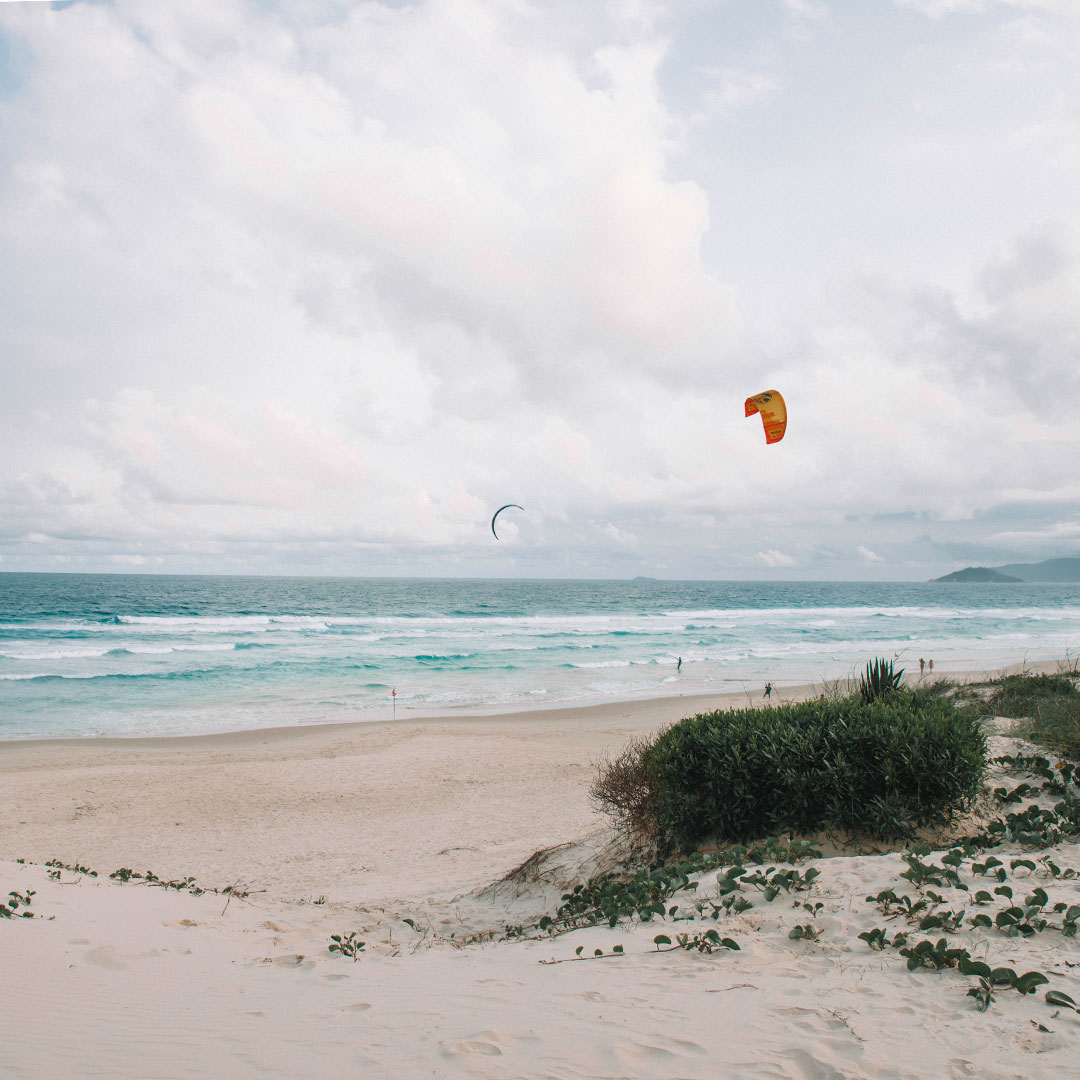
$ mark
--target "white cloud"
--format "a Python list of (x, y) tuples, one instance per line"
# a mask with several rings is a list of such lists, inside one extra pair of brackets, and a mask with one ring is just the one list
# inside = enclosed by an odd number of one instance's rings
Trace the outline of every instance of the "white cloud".
[(758, 559), (765, 565), (771, 567), (790, 567), (795, 565), (795, 559), (782, 552), (775, 549), (771, 549), (763, 552), (759, 551), (757, 554)]
[(776, 96), (780, 89), (777, 79), (769, 73), (742, 68), (707, 68), (704, 73), (708, 76), (709, 87), (705, 95), (705, 103), (707, 111), (725, 114), (731, 114), (756, 103), (766, 101)]
[(937, 20), (947, 14), (962, 13), (981, 13), (987, 10), (990, 0), (893, 0), (898, 6), (917, 11)]
[(634, 534), (630, 532), (619, 528), (612, 523), (607, 523), (601, 527), (600, 531), (618, 546), (625, 548), (633, 549), (639, 547), (639, 538)]
[(995, 533), (989, 538), (990, 542), (1008, 545), (1021, 544), (1028, 547), (1035, 546), (1038, 550), (1048, 545), (1060, 547), (1063, 542), (1074, 545), (1080, 542), (1080, 521), (1073, 520), (1055, 522), (1042, 528), (1034, 529), (1008, 530)]
[(894, 0), (897, 6), (914, 10), (935, 19), (951, 14), (979, 15), (999, 8), (1050, 14), (1068, 19), (1080, 19), (1080, 12), (1073, 0)]
[(141, 555), (133, 554), (115, 554), (108, 556), (108, 561), (114, 565), (132, 567), (161, 566), (163, 562), (162, 557), (156, 557), (148, 558)]
[(816, 3), (811, 0), (783, 0), (783, 5), (786, 11), (795, 17), (802, 18), (819, 19), (825, 17), (828, 13), (828, 8), (822, 3)]
[[(966, 20), (907, 19), (897, 37), (832, 7), (809, 36), (790, 36), (784, 10), (732, 5), (704, 26), (675, 5), (533, 6), (443, 0), (328, 7), (203, 0), (177, 5), (117, 2), (4, 8), (0, 23), (21, 79), (0, 84), (0, 544), (10, 566), (30, 569), (48, 557), (170, 568), (316, 569), (329, 572), (626, 573), (717, 576), (796, 566), (805, 573), (933, 572), (945, 544), (983, 540), (995, 529), (1017, 546), (1076, 542), (1056, 526), (1080, 501), (1071, 470), (1080, 437), (1056, 405), (1080, 392), (1075, 360), (1080, 339), (1080, 132), (1073, 107), (1080, 79), (1051, 0), (969, 11)], [(767, 448), (741, 401), (769, 385), (784, 391), (792, 414), (785, 442)], [(489, 512), (509, 500), (528, 506), (493, 547)], [(1020, 521), (987, 523), (1002, 503), (1023, 504)], [(812, 16), (817, 6), (789, 1), (786, 15)]]

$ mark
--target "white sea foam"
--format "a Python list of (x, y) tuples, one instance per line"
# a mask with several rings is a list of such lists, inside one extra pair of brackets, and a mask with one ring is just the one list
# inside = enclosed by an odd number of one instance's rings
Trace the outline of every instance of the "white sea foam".
[[(57, 730), (129, 731), (189, 730), (283, 722), (365, 718), (390, 707), (389, 688), (396, 685), (400, 706), (489, 707), (517, 703), (579, 702), (655, 692), (685, 691), (844, 677), (874, 656), (894, 656), (910, 670), (918, 655), (935, 658), (935, 671), (994, 666), (1024, 658), (1053, 658), (1080, 644), (1080, 610), (1074, 589), (1057, 608), (1053, 591), (1001, 592), (1002, 605), (984, 609), (966, 601), (976, 593), (943, 594), (948, 606), (934, 606), (933, 593), (920, 586), (775, 588), (764, 584), (742, 589), (722, 584), (683, 590), (689, 601), (653, 611), (636, 610), (613, 586), (603, 608), (573, 600), (574, 584), (480, 588), (494, 614), (480, 614), (467, 591), (440, 604), (472, 613), (405, 615), (375, 606), (378, 591), (363, 594), (363, 613), (351, 613), (335, 592), (319, 611), (305, 585), (275, 593), (273, 582), (245, 587), (232, 615), (216, 582), (203, 588), (218, 614), (145, 614), (129, 608), (118, 618), (98, 621), (110, 602), (96, 597), (85, 620), (60, 615), (0, 624), (0, 679), (6, 680), (5, 736), (13, 714), (26, 732), (40, 731), (45, 718)], [(435, 602), (427, 586), (396, 586), (393, 595), (418, 611)], [(736, 603), (791, 597), (812, 599), (813, 606), (741, 607)], [(146, 610), (199, 611), (178, 582), (174, 606)], [(905, 603), (847, 603), (857, 596), (894, 598)], [(1022, 600), (1023, 607), (1005, 606), (1012, 594)], [(684, 659), (681, 674), (674, 673), (675, 657)], [(833, 595), (845, 603), (815, 602)], [(124, 675), (103, 685), (92, 680)], [(162, 598), (157, 583), (147, 593)]]
[(15, 660), (45, 660), (94, 658), (103, 656), (116, 647), (110, 645), (94, 648), (59, 648), (42, 650), (31, 645), (22, 645), (16, 642), (14, 647), (6, 645), (0, 648), (0, 657)]

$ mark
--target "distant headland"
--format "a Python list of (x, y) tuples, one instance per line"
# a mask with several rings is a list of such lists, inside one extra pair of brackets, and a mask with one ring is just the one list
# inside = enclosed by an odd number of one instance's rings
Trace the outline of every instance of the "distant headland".
[(1009, 564), (997, 567), (968, 567), (931, 580), (935, 582), (991, 582), (995, 583), (1018, 582), (1080, 583), (1080, 557), (1050, 559), (1037, 563), (1025, 563)]
[(931, 580), (937, 582), (1022, 582), (1021, 578), (1004, 574), (994, 569), (985, 567), (968, 567)]

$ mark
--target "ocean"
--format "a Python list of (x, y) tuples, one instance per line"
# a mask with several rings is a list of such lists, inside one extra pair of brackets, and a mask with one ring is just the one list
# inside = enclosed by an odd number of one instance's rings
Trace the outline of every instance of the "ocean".
[(668, 695), (739, 691), (757, 697), (766, 679), (777, 687), (846, 677), (879, 655), (917, 672), (919, 657), (935, 660), (935, 673), (974, 669), (993, 671), (1011, 662), (1063, 659), (1080, 651), (1080, 585), (992, 584), (304, 578), (0, 573), (0, 738), (185, 735), (263, 727), (559, 706)]

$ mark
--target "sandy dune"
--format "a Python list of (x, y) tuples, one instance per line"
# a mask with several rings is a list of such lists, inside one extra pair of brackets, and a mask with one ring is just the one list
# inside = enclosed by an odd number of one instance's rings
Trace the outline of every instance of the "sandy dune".
[[(601, 926), (540, 940), (462, 941), (551, 910), (565, 884), (588, 872), (607, 838), (585, 795), (594, 761), (633, 735), (706, 705), (670, 700), (504, 717), (295, 730), (184, 740), (6, 744), (0, 751), (6, 816), (0, 842), (0, 896), (32, 890), (33, 919), (0, 921), (0, 1075), (16, 1077), (557, 1077), (1010, 1078), (1074, 1076), (1080, 1015), (1008, 989), (982, 1014), (965, 992), (974, 982), (953, 970), (909, 972), (895, 951), (872, 952), (857, 934), (877, 926), (903, 930), (903, 917), (888, 920), (866, 897), (888, 887), (912, 894), (899, 854), (820, 858), (820, 875), (807, 891), (783, 893), (770, 903), (748, 885), (749, 910), (714, 921)], [(1080, 945), (1055, 930), (1012, 939), (993, 929), (962, 935), (974, 958), (1048, 974), (1051, 987), (1080, 998)], [(252, 890), (246, 900), (110, 881), (105, 875), (121, 866)], [(739, 951), (657, 953), (653, 937), (714, 927), (740, 944)], [(1041, 864), (1011, 872), (1016, 893), (1042, 886), (1053, 902), (1080, 903), (1076, 879), (1049, 877)], [(484, 888), (538, 848), (559, 843), (538, 881)], [(368, 943), (356, 962), (327, 952), (330, 936), (354, 930)], [(66, 870), (54, 881), (41, 863), (53, 857), (97, 869), (97, 879)], [(1060, 868), (1080, 871), (1080, 847), (1062, 844), (1051, 855)], [(791, 940), (790, 929), (810, 922), (820, 933), (819, 941)], [(970, 894), (945, 889), (944, 907), (970, 906)], [(715, 894), (715, 871), (702, 876), (697, 895)], [(1009, 846), (994, 852), (1007, 863), (1022, 852)]]

